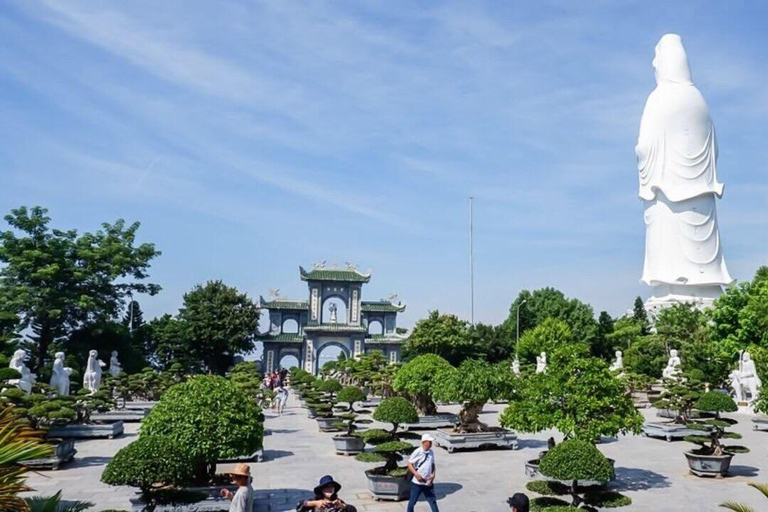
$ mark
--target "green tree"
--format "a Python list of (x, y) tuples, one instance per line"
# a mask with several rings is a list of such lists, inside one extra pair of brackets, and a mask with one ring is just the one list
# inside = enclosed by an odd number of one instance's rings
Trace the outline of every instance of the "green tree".
[(19, 320), (16, 330), (30, 329), (33, 333), (30, 337), (36, 344), (36, 367), (42, 368), (49, 355), (49, 349), (54, 342), (65, 338), (75, 329), (99, 319), (114, 319), (120, 312), (128, 295), (144, 293), (154, 295), (161, 289), (158, 285), (146, 283), (150, 262), (160, 254), (152, 243), (135, 244), (139, 223), (128, 225), (121, 219), (112, 224), (104, 223), (98, 232), (80, 234), (75, 230), (64, 231), (51, 228), (46, 209), (39, 207), (19, 207), (4, 218), (12, 229), (0, 232), (0, 311), (15, 314)]
[(232, 364), (235, 355), (252, 351), (255, 347), (255, 336), (258, 326), (259, 312), (257, 307), (247, 295), (239, 293), (235, 288), (227, 286), (221, 281), (210, 281), (203, 286), (199, 285), (184, 295), (184, 303), (177, 318), (186, 324), (191, 344), (188, 349), (196, 355), (206, 368), (217, 374), (224, 374)]
[(615, 323), (613, 319), (609, 313), (605, 311), (601, 311), (598, 320), (597, 332), (594, 343), (592, 344), (591, 349), (593, 355), (605, 359), (611, 359), (614, 355), (614, 347), (613, 340), (610, 336), (614, 333)]
[(635, 321), (640, 327), (642, 335), (646, 335), (650, 333), (650, 324), (646, 309), (642, 298), (638, 296), (635, 299), (633, 306), (633, 312), (632, 317)]
[(558, 348), (573, 343), (574, 339), (571, 330), (565, 322), (552, 318), (548, 318), (532, 329), (526, 331), (521, 337), (517, 349), (517, 355), (521, 362), (533, 363), (535, 359), (542, 351), (551, 354)]
[(654, 335), (639, 337), (624, 351), (624, 365), (637, 373), (656, 379), (661, 378), (663, 370), (669, 357), (666, 345), (660, 336)]
[(576, 299), (568, 299), (562, 292), (550, 287), (531, 291), (525, 290), (521, 292), (510, 307), (509, 316), (502, 325), (504, 329), (513, 340), (516, 336), (517, 316), (518, 305), (523, 304), (520, 308), (520, 335), (544, 322), (547, 318), (553, 318), (565, 322), (571, 330), (574, 340), (592, 345), (597, 332), (597, 325), (594, 319), (594, 312), (591, 306)]
[(458, 364), (472, 354), (473, 346), (468, 322), (461, 320), (456, 316), (451, 314), (441, 314), (436, 310), (430, 312), (428, 317), (417, 322), (404, 349), (408, 357), (424, 354), (434, 354), (442, 357), (453, 365)]
[[(77, 361), (77, 368), (85, 370), (89, 350), (93, 349), (97, 350), (104, 361), (109, 361), (112, 351), (118, 351), (121, 365), (126, 373), (135, 373), (141, 371), (148, 364), (143, 345), (134, 343), (134, 339), (126, 326), (121, 322), (99, 319), (72, 331), (68, 339), (61, 344), (63, 349)], [(55, 348), (60, 344), (56, 343)]]
[(151, 355), (151, 362), (156, 368), (166, 370), (176, 363), (180, 364), (188, 373), (195, 373), (199, 368), (201, 363), (198, 359), (190, 334), (187, 323), (168, 314), (154, 319), (147, 324), (147, 344), (148, 350)]
[(586, 500), (582, 495), (583, 490), (578, 487), (578, 481), (594, 481), (606, 483), (614, 476), (614, 470), (608, 459), (590, 442), (577, 439), (570, 439), (548, 451), (541, 461), (539, 470), (543, 475), (557, 480), (569, 482), (569, 488), (572, 499), (572, 506), (575, 510)]
[(407, 395), (421, 415), (436, 415), (437, 407), (433, 400), (433, 396), (439, 375), (452, 367), (444, 358), (433, 354), (424, 354), (413, 359), (397, 370), (394, 382), (394, 390)]
[(496, 363), (508, 360), (511, 358), (514, 352), (514, 342), (505, 329), (500, 326), (495, 326), (479, 323), (469, 327), (470, 342), (473, 346), (474, 353), (473, 357), (484, 359), (492, 363)]

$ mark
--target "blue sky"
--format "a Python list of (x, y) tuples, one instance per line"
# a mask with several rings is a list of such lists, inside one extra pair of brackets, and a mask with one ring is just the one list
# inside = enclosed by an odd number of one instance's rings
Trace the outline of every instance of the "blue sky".
[(18, 0), (0, 6), (0, 211), (24, 204), (48, 206), (57, 227), (96, 230), (100, 222), (119, 218), (142, 221), (141, 236), (164, 251), (152, 268), (153, 279), (165, 288), (158, 297), (140, 300), (149, 317), (178, 309), (184, 290), (215, 277), (258, 297), (272, 287), (302, 298), (307, 290), (298, 278), (298, 266), (321, 260), (356, 263), (375, 272), (364, 298), (377, 299), (397, 290), (409, 308), (403, 319), (407, 327), (434, 308), (468, 317), (467, 197), (476, 197), (476, 318), (500, 323), (518, 291), (550, 285), (617, 315), (650, 290), (640, 284), (644, 231), (634, 151), (641, 108), (654, 85), (652, 61), (655, 42), (666, 32), (681, 33), (697, 85), (707, 98), (720, 140), (720, 175), (727, 188), (719, 212), (726, 260), (734, 277), (747, 280), (768, 258), (768, 143), (767, 7), (761, 2), (364, 2), (211, 2), (175, 1), (87, 2)]

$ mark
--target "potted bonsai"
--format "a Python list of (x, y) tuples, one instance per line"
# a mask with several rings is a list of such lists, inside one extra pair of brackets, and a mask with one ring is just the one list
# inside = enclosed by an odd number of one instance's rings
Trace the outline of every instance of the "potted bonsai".
[(407, 468), (398, 466), (398, 462), (402, 460), (404, 454), (408, 454), (415, 448), (411, 444), (401, 440), (402, 435), (397, 433), (400, 425), (417, 421), (418, 415), (412, 404), (402, 396), (384, 399), (374, 412), (373, 416), (374, 420), (392, 424), (391, 430), (372, 429), (364, 432), (364, 439), (369, 443), (375, 445), (373, 452), (357, 454), (356, 459), (363, 462), (384, 462), (383, 466), (370, 469), (365, 472), (369, 488), (374, 498), (399, 501), (408, 498), (410, 493), (410, 480)]
[(455, 414), (447, 413), (438, 414), (437, 407), (433, 398), (438, 376), (453, 368), (448, 361), (436, 354), (425, 354), (416, 357), (398, 369), (394, 379), (393, 386), (394, 390), (403, 394), (412, 401), (420, 416), (417, 423), (404, 426), (413, 430), (417, 428), (432, 429), (443, 427), (454, 427), (458, 422), (458, 418)]
[(555, 509), (576, 509), (586, 504), (588, 511), (603, 507), (612, 508), (631, 504), (631, 499), (618, 493), (593, 488), (595, 485), (602, 486), (613, 478), (614, 470), (609, 460), (591, 442), (579, 439), (569, 439), (551, 449), (541, 460), (540, 474), (551, 480), (546, 482), (538, 481), (529, 483), (528, 489), (542, 494), (555, 495), (570, 495), (571, 503), (555, 498), (535, 498), (532, 502), (532, 509), (546, 510), (551, 507)]
[(694, 417), (698, 415), (694, 410), (699, 399), (704, 391), (704, 384), (694, 375), (687, 373), (677, 379), (664, 379), (665, 388), (660, 397), (653, 405), (659, 410), (656, 415), (670, 419), (665, 422), (648, 422), (643, 425), (643, 432), (646, 436), (666, 439), (668, 441), (682, 439), (686, 436), (699, 434), (701, 430), (711, 430), (711, 426), (694, 422)]
[(263, 425), (264, 417), (260, 408), (227, 379), (219, 376), (206, 375), (195, 377), (168, 390), (142, 423), (140, 438), (144, 436), (165, 436), (181, 444), (196, 461), (195, 484), (201, 486), (209, 486), (216, 483), (215, 472), (217, 461), (256, 457), (263, 445), (264, 430)]
[(733, 456), (737, 453), (748, 453), (748, 448), (740, 446), (726, 446), (721, 443), (722, 439), (740, 439), (741, 435), (725, 430), (737, 421), (720, 418), (720, 413), (737, 411), (738, 407), (734, 400), (728, 395), (715, 391), (710, 391), (701, 395), (695, 406), (700, 410), (716, 414), (714, 419), (696, 422), (697, 425), (705, 425), (713, 427), (708, 433), (686, 436), (684, 440), (697, 444), (698, 448), (685, 453), (691, 473), (697, 476), (710, 476), (721, 477), (727, 475)]
[(517, 379), (506, 364), (493, 364), (479, 360), (466, 360), (457, 368), (450, 367), (444, 370), (437, 376), (435, 390), (436, 398), (443, 401), (460, 403), (459, 424), (451, 429), (440, 428), (436, 431), (435, 444), (447, 449), (450, 454), (456, 449), (491, 447), (515, 448), (517, 444), (517, 436), (514, 431), (503, 428), (493, 428), (480, 421), (479, 416), (488, 401), (508, 399), (514, 394)]
[(316, 421), (321, 432), (337, 432), (341, 429), (336, 425), (338, 422), (338, 418), (334, 416), (333, 410), (333, 406), (336, 402), (336, 394), (342, 390), (342, 386), (336, 379), (325, 379), (319, 385), (317, 390), (325, 395), (324, 407), (316, 408)]
[(361, 388), (354, 386), (347, 386), (340, 391), (337, 396), (338, 403), (345, 403), (349, 405), (343, 409), (343, 413), (337, 417), (343, 421), (337, 422), (336, 426), (345, 430), (344, 433), (333, 436), (333, 440), (337, 455), (355, 455), (360, 453), (364, 450), (365, 442), (356, 432), (358, 424), (370, 423), (370, 420), (357, 420), (358, 414), (369, 413), (369, 411), (354, 409), (354, 404), (360, 402), (364, 401), (366, 397)]
[[(613, 437), (619, 434), (640, 433), (644, 418), (635, 408), (624, 380), (612, 374), (607, 364), (602, 360), (591, 357), (579, 347), (569, 347), (556, 351), (552, 356), (553, 364), (543, 373), (533, 375), (522, 382), (515, 397), (501, 414), (500, 425), (524, 432), (535, 433), (550, 429), (559, 430), (565, 439), (579, 439), (595, 444), (602, 436)], [(526, 473), (530, 476), (537, 476), (541, 455), (537, 458), (526, 462)]]
[(136, 504), (143, 506), (142, 511), (151, 512), (160, 504), (178, 505), (198, 502), (206, 499), (206, 494), (199, 492), (184, 492), (180, 490), (194, 482), (196, 462), (188, 450), (174, 439), (162, 436), (142, 436), (134, 442), (121, 449), (107, 465), (101, 477), (101, 481), (110, 485), (125, 485), (139, 488), (140, 494), (139, 499), (130, 500)]

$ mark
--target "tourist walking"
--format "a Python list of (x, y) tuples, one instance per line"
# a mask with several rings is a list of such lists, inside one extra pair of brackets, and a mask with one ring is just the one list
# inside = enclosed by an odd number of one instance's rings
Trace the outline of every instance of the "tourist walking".
[(434, 481), (436, 473), (436, 469), (435, 458), (432, 446), (434, 439), (430, 434), (424, 434), (421, 438), (421, 446), (412, 452), (409, 458), (407, 466), (409, 471), (413, 476), (411, 486), (410, 498), (408, 503), (407, 512), (414, 512), (414, 508), (421, 495), (423, 495), (432, 512), (438, 512), (434, 487)]
[(318, 484), (314, 489), (314, 498), (310, 500), (306, 500), (299, 503), (296, 508), (296, 512), (358, 512), (355, 507), (347, 504), (338, 497), (338, 493), (342, 486), (335, 481), (331, 475), (325, 475), (320, 480)]
[(244, 463), (239, 463), (230, 471), (226, 473), (231, 476), (234, 484), (238, 486), (237, 492), (233, 492), (227, 489), (221, 490), (221, 495), (232, 502), (228, 512), (252, 512), (253, 508), (253, 491), (251, 484), (250, 467)]
[(515, 493), (512, 497), (507, 500), (507, 502), (510, 508), (510, 512), (529, 512), (529, 498), (525, 494), (521, 493)]
[(276, 400), (277, 404), (277, 412), (280, 417), (283, 413), (288, 399), (288, 390), (282, 383), (279, 388), (277, 388)]

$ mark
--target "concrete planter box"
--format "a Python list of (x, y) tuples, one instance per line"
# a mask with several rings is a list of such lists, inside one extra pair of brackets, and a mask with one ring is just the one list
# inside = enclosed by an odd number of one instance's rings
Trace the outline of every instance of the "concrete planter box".
[(435, 444), (445, 449), (452, 454), (455, 450), (491, 447), (516, 449), (517, 445), (517, 435), (514, 431), (500, 428), (495, 428), (490, 431), (477, 433), (457, 433), (444, 429), (438, 429), (435, 434)]
[[(186, 488), (185, 491), (199, 492), (205, 495), (204, 499), (194, 503), (178, 505), (159, 505), (155, 508), (155, 512), (199, 512), (228, 511), (232, 502), (221, 497), (221, 490), (226, 488), (234, 492), (237, 488), (234, 486), (211, 486), (209, 487), (200, 487)], [(132, 512), (140, 512), (144, 510), (145, 503), (139, 497), (130, 499)]]
[(118, 421), (110, 424), (95, 424), (73, 425), (67, 425), (63, 427), (55, 427), (50, 429), (47, 435), (50, 438), (60, 438), (67, 439), (71, 438), (82, 439), (88, 439), (107, 438), (111, 439), (122, 435), (124, 431), (124, 426), (122, 421)]
[(317, 417), (316, 420), (318, 424), (319, 430), (322, 432), (338, 432), (342, 430), (338, 427), (334, 426), (334, 424), (342, 420), (336, 417)]
[(263, 450), (261, 449), (249, 455), (245, 455), (228, 459), (221, 459), (216, 462), (219, 464), (226, 463), (249, 462), (254, 462), (258, 463), (263, 461)]
[(38, 470), (58, 470), (60, 465), (64, 464), (72, 460), (77, 451), (74, 447), (75, 439), (64, 439), (62, 440), (54, 440), (50, 442), (54, 448), (54, 452), (51, 456), (46, 458), (25, 460), (19, 463), (28, 468)]
[(650, 422), (644, 424), (642, 428), (643, 434), (648, 437), (661, 438), (669, 442), (678, 439), (682, 439), (686, 436), (691, 435), (699, 435), (706, 434), (711, 428), (707, 430), (700, 430), (688, 428), (686, 425), (671, 423), (664, 423)]
[[(535, 460), (530, 460), (525, 463), (525, 472), (528, 477), (533, 478), (539, 478), (550, 481), (557, 482), (570, 486), (573, 482), (558, 480), (540, 474), (538, 469), (540, 461), (540, 459), (533, 459)], [(606, 482), (604, 482), (582, 480), (578, 482), (578, 486), (587, 487), (600, 486), (605, 485)], [(613, 468), (615, 465), (615, 459), (608, 459)], [(615, 481), (615, 472), (610, 480), (611, 481)]]
[(435, 430), (441, 428), (451, 428), (455, 426), (459, 423), (459, 419), (457, 415), (452, 413), (438, 413), (440, 414), (419, 417), (419, 421), (416, 423), (404, 424), (403, 428), (407, 430)]
[(333, 440), (336, 452), (339, 455), (355, 455), (364, 452), (365, 441), (361, 438), (353, 436), (346, 436), (342, 435), (340, 436), (333, 436)]
[(154, 407), (159, 401), (126, 401), (124, 407), (125, 409), (129, 409), (134, 410), (139, 409), (148, 410)]
[[(677, 410), (665, 409), (658, 409), (656, 412), (656, 416), (660, 418), (671, 419), (676, 419), (679, 414)], [(692, 411), (690, 418), (693, 419), (702, 417), (702, 414), (698, 411)]]
[(701, 477), (715, 477), (720, 478), (727, 475), (733, 456), (733, 454), (726, 454), (721, 456), (711, 455), (703, 455), (692, 452), (685, 452), (691, 474)]
[(411, 478), (407, 475), (400, 477), (393, 477), (386, 475), (374, 474), (371, 469), (365, 472), (370, 492), (375, 500), (382, 500), (401, 501), (410, 498), (410, 490)]
[(768, 416), (759, 416), (752, 419), (753, 425), (753, 431), (768, 431)]
[(122, 409), (118, 410), (114, 410), (102, 413), (92, 413), (90, 419), (96, 423), (110, 423), (120, 421), (125, 422), (141, 422), (148, 414), (150, 409)]

